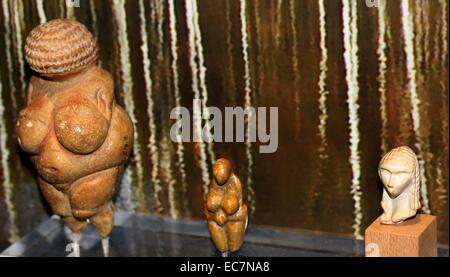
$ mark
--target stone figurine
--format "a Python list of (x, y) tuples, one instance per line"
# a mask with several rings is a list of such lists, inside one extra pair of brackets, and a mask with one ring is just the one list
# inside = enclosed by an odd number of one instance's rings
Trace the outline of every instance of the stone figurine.
[(213, 167), (213, 173), (214, 177), (210, 184), (210, 188), (206, 198), (205, 213), (211, 238), (218, 250), (225, 256), (230, 252), (235, 252), (239, 250), (243, 242), (244, 234), (247, 226), (248, 218), (248, 213), (247, 206), (243, 201), (243, 190), (242, 185), (238, 177), (233, 173), (231, 165), (229, 161), (225, 159), (218, 159)]
[(414, 152), (409, 147), (403, 146), (394, 149), (387, 153), (382, 159), (379, 164), (379, 176), (384, 185), (382, 201), (381, 204), (384, 211), (381, 217), (381, 224), (397, 224), (402, 222), (407, 219), (415, 216), (417, 212), (421, 207), (420, 200), (420, 176), (418, 160)]
[(79, 242), (83, 230), (88, 223), (92, 223), (102, 237), (102, 243), (106, 257), (108, 253), (108, 237), (113, 227), (113, 218), (114, 208), (112, 200), (117, 188), (120, 175), (132, 149), (133, 139), (133, 125), (126, 111), (116, 103), (114, 95), (114, 84), (110, 74), (97, 66), (98, 58), (98, 49), (95, 39), (85, 26), (75, 20), (57, 19), (35, 27), (27, 37), (25, 49), (26, 59), (34, 73), (30, 81), (27, 92), (27, 106), (20, 112), (16, 128), (19, 146), (29, 155), (38, 173), (38, 183), (43, 195), (50, 205), (54, 213), (60, 216), (71, 232), (73, 241), (79, 250)]

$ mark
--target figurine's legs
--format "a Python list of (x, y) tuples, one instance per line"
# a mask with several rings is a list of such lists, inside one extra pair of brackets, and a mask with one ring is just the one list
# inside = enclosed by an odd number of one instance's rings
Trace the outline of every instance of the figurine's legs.
[(246, 220), (241, 220), (243, 221), (228, 222), (226, 226), (226, 230), (228, 238), (228, 242), (229, 250), (232, 252), (238, 251), (240, 248), (243, 242), (244, 235), (246, 224)]
[(113, 205), (114, 204), (110, 203), (104, 207), (101, 211), (89, 219), (98, 231), (102, 237), (102, 248), (104, 257), (109, 257), (109, 237), (108, 237), (112, 230), (114, 222), (114, 210)]
[(72, 216), (66, 216), (62, 218), (67, 227), (75, 234), (81, 234), (85, 227), (86, 227), (87, 223), (86, 221), (77, 219)]
[(71, 205), (73, 215), (77, 218), (90, 218), (95, 215), (102, 212), (105, 207), (108, 206), (115, 192), (118, 178), (120, 171), (119, 167), (113, 168), (98, 172), (82, 178), (74, 182), (69, 189), (69, 193), (70, 207)]
[(208, 226), (211, 236), (212, 239), (217, 249), (222, 253), (228, 251), (228, 242), (226, 233), (224, 228), (220, 226), (215, 222), (211, 220), (208, 221)]
[(86, 226), (86, 222), (77, 219), (73, 217), (68, 196), (64, 192), (57, 190), (54, 186), (39, 178), (38, 182), (41, 190), (44, 196), (50, 205), (54, 213), (60, 216), (63, 220), (67, 226), (73, 233), (80, 234)]
[(90, 221), (95, 227), (103, 238), (108, 237), (112, 230), (114, 222), (114, 212), (112, 203), (110, 202), (109, 204), (105, 205), (105, 207), (99, 212), (93, 216), (89, 218)]
[(70, 204), (68, 196), (63, 192), (58, 190), (52, 185), (46, 182), (46, 181), (39, 177), (38, 180), (39, 186), (44, 197), (47, 201), (52, 209), (53, 212), (63, 218), (68, 216), (72, 216)]
[(71, 210), (69, 199), (66, 193), (58, 190), (52, 185), (48, 183), (41, 178), (39, 178), (38, 181), (41, 191), (51, 207), (54, 213), (60, 216), (64, 222), (69, 231), (68, 237), (72, 243), (69, 251), (73, 251), (72, 255), (75, 257), (80, 257), (80, 250), (79, 243), (81, 239), (83, 231), (87, 224), (86, 222), (77, 219), (73, 217)]

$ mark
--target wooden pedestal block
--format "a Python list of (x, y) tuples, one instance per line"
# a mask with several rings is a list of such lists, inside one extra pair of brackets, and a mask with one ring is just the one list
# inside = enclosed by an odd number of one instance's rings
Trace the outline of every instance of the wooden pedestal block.
[(437, 257), (437, 221), (435, 216), (422, 214), (418, 214), (415, 218), (409, 219), (402, 223), (394, 225), (385, 225), (380, 223), (380, 218), (378, 218), (365, 230), (365, 249), (366, 257)]

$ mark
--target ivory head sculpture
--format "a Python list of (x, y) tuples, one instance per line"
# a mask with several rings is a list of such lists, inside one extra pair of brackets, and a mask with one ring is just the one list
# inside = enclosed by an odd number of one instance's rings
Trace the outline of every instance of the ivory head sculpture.
[(394, 149), (387, 153), (382, 159), (379, 164), (379, 176), (384, 186), (383, 192), (383, 196), (381, 204), (384, 211), (381, 217), (381, 223), (386, 224), (395, 224), (400, 223), (409, 218), (415, 216), (420, 207), (420, 176), (418, 160), (414, 152), (409, 147), (403, 146)]
[(88, 221), (92, 223), (103, 238), (107, 238), (113, 228), (113, 205), (112, 201), (123, 166), (130, 154), (133, 142), (133, 126), (127, 112), (115, 102), (114, 84), (110, 74), (97, 66), (98, 56), (98, 48), (93, 36), (84, 25), (74, 20), (57, 19), (38, 26), (31, 31), (26, 40), (25, 52), (27, 61), (34, 72), (29, 84), (27, 94), (27, 105), (19, 114), (16, 130), (19, 144), (24, 151), (28, 153), (37, 170), (39, 186), (45, 198), (49, 203), (54, 213), (60, 216), (75, 237), (79, 238)]

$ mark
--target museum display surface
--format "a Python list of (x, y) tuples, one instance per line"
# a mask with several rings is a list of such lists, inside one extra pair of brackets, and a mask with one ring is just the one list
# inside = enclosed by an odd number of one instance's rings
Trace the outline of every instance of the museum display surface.
[(174, 1), (152, 0), (0, 0), (0, 257), (216, 257), (222, 260), (238, 257), (448, 257), (448, 185), (448, 4), (446, 0), (401, 1), (303, 0), (184, 0)]

